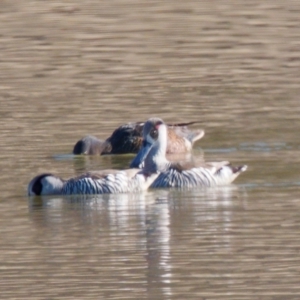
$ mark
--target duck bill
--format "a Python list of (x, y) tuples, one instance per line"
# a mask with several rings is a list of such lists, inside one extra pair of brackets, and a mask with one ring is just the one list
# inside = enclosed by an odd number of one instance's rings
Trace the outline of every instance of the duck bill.
[(133, 160), (130, 165), (130, 168), (141, 168), (143, 167), (143, 163), (149, 152), (152, 147), (152, 144), (151, 144), (146, 141), (147, 142), (143, 142), (143, 146), (142, 147), (136, 156)]

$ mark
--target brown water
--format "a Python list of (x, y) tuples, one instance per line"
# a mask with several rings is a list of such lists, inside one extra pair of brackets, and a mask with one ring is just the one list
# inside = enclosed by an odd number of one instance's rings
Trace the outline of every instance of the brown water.
[[(38, 1), (2, 0), (0, 11), (0, 114), (1, 138), (0, 165), (1, 169), (0, 234), (0, 293), (2, 299), (279, 299), (300, 299), (300, 220), (299, 173), (300, 53), (300, 4), (296, 1), (163, 1), (75, 1)], [(195, 157), (204, 152), (206, 160), (229, 160), (236, 164), (249, 164), (249, 169), (227, 188), (188, 191), (168, 190), (153, 190), (141, 195), (117, 195), (80, 198), (63, 198), (27, 199), (26, 187), (30, 179), (38, 173), (48, 171), (67, 177), (88, 170), (126, 167), (133, 156), (113, 157), (73, 157), (70, 153), (75, 142), (88, 133), (105, 139), (112, 130), (124, 122), (146, 119), (150, 116), (159, 116), (168, 122), (200, 120), (207, 136), (195, 146)]]

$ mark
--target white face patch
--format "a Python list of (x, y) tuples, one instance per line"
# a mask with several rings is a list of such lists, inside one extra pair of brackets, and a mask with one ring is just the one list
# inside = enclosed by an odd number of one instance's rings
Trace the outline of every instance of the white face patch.
[(164, 124), (160, 124), (158, 128), (158, 136), (157, 140), (155, 140), (148, 134), (146, 138), (147, 142), (153, 145), (153, 144), (160, 145), (160, 148), (165, 148), (167, 144), (167, 126)]
[(158, 138), (160, 141), (161, 142), (167, 142), (167, 126), (165, 124), (161, 124), (158, 129), (159, 134)]
[(41, 182), (43, 187), (41, 193), (41, 195), (57, 194), (61, 192), (60, 191), (63, 185), (63, 183), (61, 179), (54, 176), (47, 176), (43, 178)]

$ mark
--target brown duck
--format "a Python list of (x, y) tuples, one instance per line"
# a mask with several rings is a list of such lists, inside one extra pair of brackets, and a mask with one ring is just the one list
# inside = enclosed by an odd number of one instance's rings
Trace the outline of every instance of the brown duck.
[[(142, 134), (145, 122), (136, 122), (134, 123), (129, 123), (122, 125), (115, 130), (110, 137), (105, 140), (101, 140), (93, 136), (86, 136), (84, 137), (76, 143), (73, 149), (73, 154), (78, 155), (82, 154), (89, 155), (125, 154), (128, 153), (138, 153), (142, 146), (143, 140)], [(195, 142), (201, 139), (204, 135), (204, 130), (191, 130), (187, 127), (198, 122), (190, 122), (188, 123), (172, 124), (168, 125), (167, 154), (172, 154), (187, 153), (191, 151)]]

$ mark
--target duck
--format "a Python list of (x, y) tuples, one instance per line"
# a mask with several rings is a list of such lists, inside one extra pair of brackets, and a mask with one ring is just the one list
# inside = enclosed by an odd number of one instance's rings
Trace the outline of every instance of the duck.
[[(79, 155), (81, 154), (92, 155), (123, 154), (132, 153), (136, 154), (141, 148), (143, 139), (142, 134), (145, 122), (132, 122), (121, 125), (113, 131), (112, 135), (105, 140), (102, 140), (90, 135), (84, 137), (78, 141), (76, 143), (73, 148), (73, 155)], [(188, 123), (168, 124), (167, 154), (175, 154), (191, 152), (194, 144), (203, 137), (205, 133), (203, 129), (195, 130), (190, 130), (188, 126), (199, 122), (190, 122)]]
[(125, 170), (108, 170), (88, 172), (73, 178), (66, 180), (51, 173), (44, 173), (36, 176), (28, 183), (28, 196), (62, 195), (80, 195), (103, 194), (132, 193), (146, 191), (148, 188), (158, 175), (158, 173), (150, 173), (140, 169), (129, 169)]
[(168, 131), (168, 126), (159, 118), (155, 117), (149, 119), (145, 124), (143, 130), (143, 144), (141, 149), (131, 164), (131, 167), (136, 166), (141, 166), (149, 172), (152, 173), (160, 173), (149, 188), (162, 188), (177, 187), (181, 188), (202, 187), (210, 187), (226, 185), (231, 183), (243, 172), (247, 170), (247, 165), (233, 166), (227, 161), (215, 162), (202, 162), (198, 165), (194, 165), (190, 163), (169, 162), (167, 158), (166, 159)]
[(100, 155), (108, 151), (109, 145), (105, 140), (98, 139), (97, 137), (90, 135), (88, 135), (77, 141), (73, 148), (73, 154), (76, 155), (84, 154), (89, 155)]

